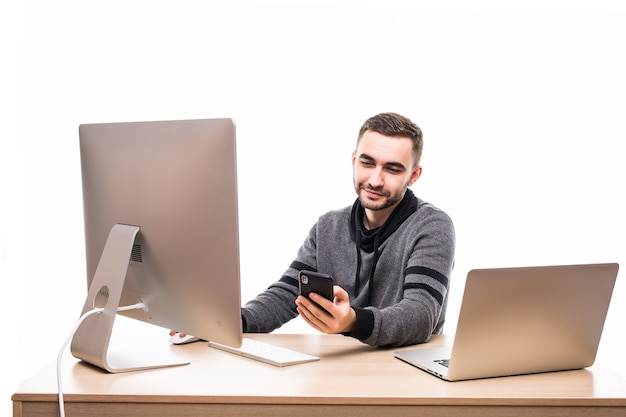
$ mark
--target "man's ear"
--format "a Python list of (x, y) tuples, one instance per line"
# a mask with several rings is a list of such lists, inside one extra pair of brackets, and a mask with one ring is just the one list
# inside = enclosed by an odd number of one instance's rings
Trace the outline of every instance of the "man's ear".
[(413, 169), (413, 170), (410, 177), (409, 186), (413, 185), (417, 180), (418, 180), (422, 173), (422, 167), (419, 165)]

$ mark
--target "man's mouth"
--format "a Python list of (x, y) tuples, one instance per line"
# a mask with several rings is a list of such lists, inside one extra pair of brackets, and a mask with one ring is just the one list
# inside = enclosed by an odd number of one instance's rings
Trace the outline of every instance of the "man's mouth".
[(372, 188), (366, 187), (361, 187), (361, 188), (367, 195), (371, 197), (376, 198), (384, 197), (385, 195), (385, 193), (381, 190), (377, 190)]

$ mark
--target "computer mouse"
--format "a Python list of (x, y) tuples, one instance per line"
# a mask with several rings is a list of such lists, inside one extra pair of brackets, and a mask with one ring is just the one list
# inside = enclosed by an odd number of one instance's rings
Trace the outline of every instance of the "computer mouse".
[(169, 337), (170, 343), (171, 343), (175, 345), (187, 344), (199, 341), (203, 340), (202, 339), (188, 334), (183, 337), (181, 337), (179, 333), (177, 333)]

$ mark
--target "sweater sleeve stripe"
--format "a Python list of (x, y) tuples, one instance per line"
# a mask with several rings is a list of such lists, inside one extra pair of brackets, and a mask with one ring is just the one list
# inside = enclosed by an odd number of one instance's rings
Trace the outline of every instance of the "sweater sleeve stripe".
[(432, 297), (436, 299), (440, 306), (443, 302), (443, 295), (438, 291), (432, 287), (426, 284), (420, 283), (409, 283), (404, 285), (404, 289), (421, 289), (427, 291)]
[[(305, 270), (317, 272), (315, 269), (303, 263), (297, 261), (293, 261), (290, 265), (290, 268), (294, 269), (298, 271)], [(286, 284), (296, 287), (298, 286), (298, 280), (291, 277), (287, 275), (283, 275), (280, 279), (279, 281)]]
[(286, 275), (283, 275), (278, 281), (295, 287), (298, 287), (298, 280), (295, 279)]
[[(446, 276), (430, 268), (418, 266), (407, 267), (405, 271), (405, 276), (413, 274), (425, 275), (435, 280), (447, 288), (449, 280)], [(404, 284), (403, 289), (420, 289), (429, 293), (432, 297), (436, 299), (439, 304), (442, 305), (444, 298), (443, 294), (438, 290), (427, 284), (423, 283), (408, 282)]]
[(290, 265), (290, 268), (294, 269), (298, 271), (305, 270), (316, 272), (318, 271), (314, 268), (310, 266), (303, 263), (297, 261), (293, 261)]
[(412, 274), (426, 275), (436, 280), (446, 287), (448, 287), (448, 278), (444, 275), (433, 269), (421, 266), (412, 266), (405, 269), (405, 276)]

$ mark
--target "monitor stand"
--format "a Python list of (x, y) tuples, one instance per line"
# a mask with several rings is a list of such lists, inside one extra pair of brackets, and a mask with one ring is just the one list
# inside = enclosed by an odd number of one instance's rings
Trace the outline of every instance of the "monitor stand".
[(152, 358), (149, 351), (112, 353), (108, 351), (113, 327), (120, 301), (133, 245), (140, 228), (135, 226), (116, 224), (111, 230), (104, 248), (93, 279), (91, 283), (81, 316), (96, 308), (102, 308), (101, 312), (89, 315), (77, 328), (72, 340), (71, 349), (72, 354), (77, 358), (112, 373), (117, 373), (174, 366), (185, 365), (189, 363), (174, 355), (162, 354)]

